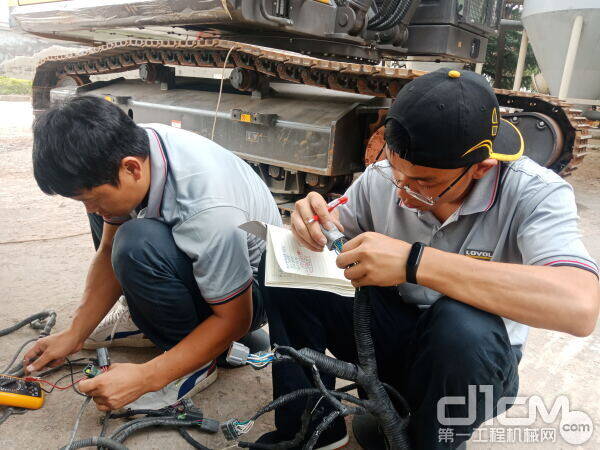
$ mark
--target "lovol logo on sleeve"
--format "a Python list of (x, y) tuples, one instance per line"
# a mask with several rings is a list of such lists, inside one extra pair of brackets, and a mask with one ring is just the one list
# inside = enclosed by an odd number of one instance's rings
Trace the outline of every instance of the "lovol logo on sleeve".
[(484, 250), (468, 249), (465, 251), (465, 255), (476, 259), (486, 260), (487, 261), (491, 260), (492, 256), (492, 252), (490, 251)]

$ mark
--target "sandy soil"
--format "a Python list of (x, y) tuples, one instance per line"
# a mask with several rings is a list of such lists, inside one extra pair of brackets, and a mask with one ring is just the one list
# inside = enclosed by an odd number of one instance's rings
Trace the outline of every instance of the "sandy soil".
[[(0, 102), (0, 261), (0, 287), (3, 309), (0, 315), (0, 329), (42, 309), (53, 308), (60, 314), (56, 330), (64, 328), (69, 322), (82, 290), (87, 266), (93, 253), (92, 241), (82, 206), (74, 201), (42, 195), (33, 179), (30, 160), (31, 143), (30, 126), (32, 118), (31, 109), (27, 103)], [(570, 400), (571, 410), (581, 410), (591, 416), (597, 429), (600, 424), (600, 407), (598, 387), (600, 383), (600, 332), (598, 327), (593, 335), (583, 339), (544, 330), (532, 330), (520, 369), (521, 379), (520, 395), (540, 394), (548, 406), (557, 396), (566, 395)], [(70, 391), (51, 393), (42, 409), (25, 415), (12, 417), (0, 427), (0, 449), (26, 448), (33, 449), (57, 448), (66, 444), (81, 402), (80, 398)], [(270, 369), (257, 372), (248, 367), (220, 372), (218, 382), (194, 398), (196, 404), (204, 409), (206, 416), (218, 419), (249, 416), (271, 398)], [(594, 152), (588, 157), (584, 166), (569, 180), (576, 190), (584, 242), (596, 259), (600, 261), (600, 153)], [(175, 432), (162, 430), (136, 435), (126, 442), (131, 449), (190, 448)], [(20, 343), (36, 334), (31, 329), (25, 328), (0, 340), (0, 367), (4, 366)], [(568, 448), (567, 444), (558, 437), (556, 443), (473, 443), (473, 448)], [(84, 415), (78, 436), (82, 438), (97, 435), (100, 429), (99, 420), (102, 415), (91, 406)], [(153, 351), (113, 350), (113, 361), (143, 361), (152, 357)], [(196, 434), (200, 441), (212, 448), (225, 448), (228, 444), (220, 435), (209, 436)], [(261, 420), (247, 437), (252, 439), (272, 428), (272, 415)], [(590, 440), (580, 448), (592, 449), (600, 448), (600, 432), (596, 430)], [(119, 421), (113, 421), (110, 429), (115, 429)], [(545, 425), (538, 420), (532, 427)], [(353, 441), (348, 448), (358, 448)]]

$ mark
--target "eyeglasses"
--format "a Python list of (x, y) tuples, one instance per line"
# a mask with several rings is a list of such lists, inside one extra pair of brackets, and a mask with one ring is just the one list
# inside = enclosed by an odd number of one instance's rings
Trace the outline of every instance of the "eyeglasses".
[(444, 195), (462, 179), (472, 166), (472, 165), (467, 166), (465, 170), (448, 186), (438, 195), (435, 197), (430, 197), (412, 190), (408, 185), (400, 185), (398, 181), (386, 173), (383, 169), (392, 166), (382, 167), (377, 164), (373, 164), (372, 166), (378, 174), (389, 181), (398, 189), (403, 191), (411, 197), (428, 206), (433, 206)]

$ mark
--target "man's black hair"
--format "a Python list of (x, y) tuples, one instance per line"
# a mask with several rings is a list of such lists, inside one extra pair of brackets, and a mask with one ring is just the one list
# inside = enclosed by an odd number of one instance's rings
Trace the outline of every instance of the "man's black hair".
[(396, 154), (405, 160), (408, 155), (411, 143), (410, 136), (404, 126), (394, 119), (388, 119), (385, 125), (384, 138), (386, 143), (390, 151)]
[(50, 195), (56, 194), (67, 197), (79, 195), (82, 191), (104, 184), (118, 185), (118, 177), (121, 160), (128, 156), (148, 157), (149, 153), (149, 141), (146, 131), (134, 123), (132, 119), (114, 104), (101, 98), (86, 96), (73, 98), (44, 112), (35, 122), (33, 128), (33, 163), (34, 177), (43, 192)]

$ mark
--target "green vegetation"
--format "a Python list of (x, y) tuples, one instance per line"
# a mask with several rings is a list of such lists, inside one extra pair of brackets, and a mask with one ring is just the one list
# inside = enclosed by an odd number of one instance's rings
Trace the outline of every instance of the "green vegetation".
[[(518, 30), (507, 30), (505, 36), (505, 47), (503, 71), (499, 86), (494, 86), (504, 89), (512, 89), (521, 41), (522, 31)], [(522, 82), (522, 86), (529, 89), (533, 88), (531, 81), (531, 76), (540, 72), (540, 71), (531, 46), (529, 44), (526, 56), (525, 65)], [(495, 79), (496, 73), (495, 69), (497, 57), (497, 37), (495, 35), (489, 40), (486, 58), (483, 69), (483, 73), (493, 79)]]
[(5, 77), (0, 76), (0, 95), (21, 94), (30, 95), (32, 91), (32, 81), (28, 80), (24, 80)]
[[(498, 83), (493, 84), (495, 88), (512, 89), (521, 41), (522, 34), (522, 30), (507, 29), (505, 33), (504, 54), (502, 76)], [(496, 73), (496, 64), (498, 57), (498, 35), (491, 37), (488, 44), (487, 52), (483, 69), (483, 73), (495, 81)], [(531, 76), (540, 72), (540, 71), (531, 46), (529, 44), (526, 56), (522, 84), (522, 86), (529, 89), (533, 88), (531, 81)], [(522, 0), (505, 0), (502, 17), (515, 20), (520, 20), (522, 11)]]

